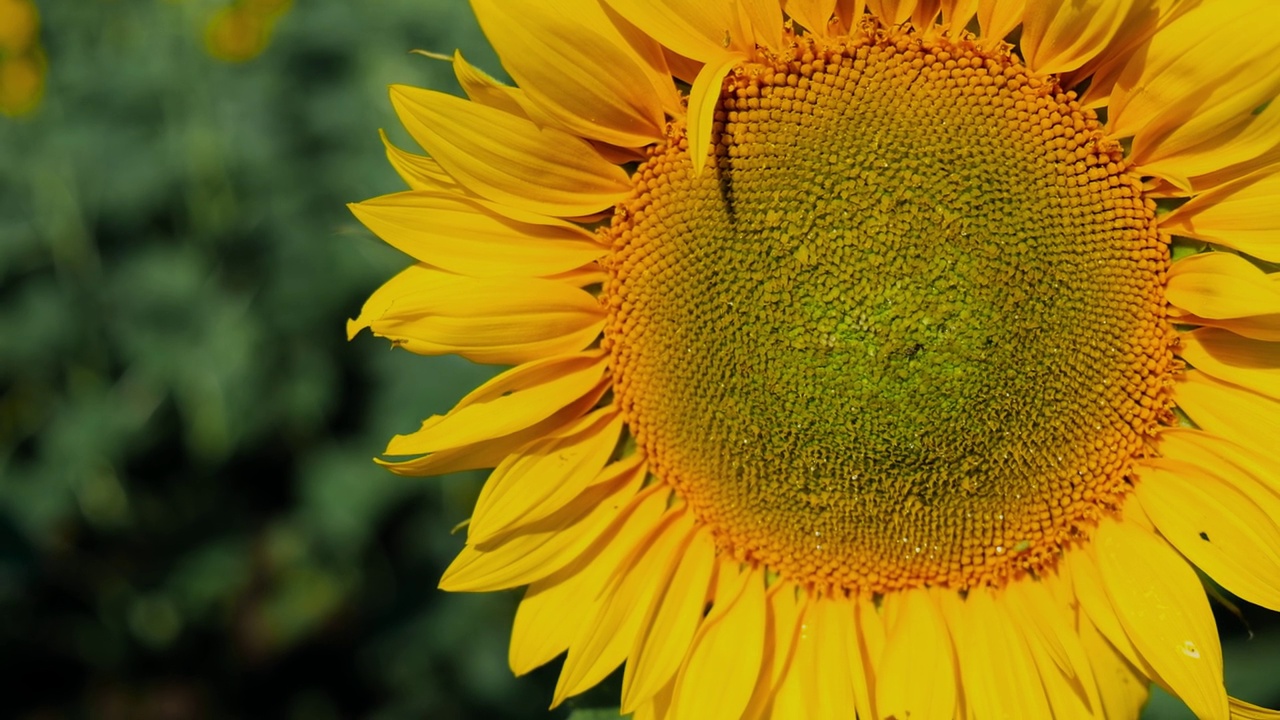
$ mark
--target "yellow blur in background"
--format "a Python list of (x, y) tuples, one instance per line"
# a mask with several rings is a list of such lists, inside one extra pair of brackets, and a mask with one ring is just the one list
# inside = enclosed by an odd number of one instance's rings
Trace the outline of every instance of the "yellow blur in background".
[(0, 0), (0, 114), (13, 117), (24, 115), (33, 111), (38, 105), (43, 92), (46, 67), (44, 52), (39, 42), (39, 14), (31, 0)]
[(238, 0), (216, 12), (209, 20), (205, 28), (205, 47), (211, 56), (227, 62), (243, 62), (258, 56), (267, 46), (277, 21), (291, 8), (292, 0)]
[[(27, 116), (36, 110), (44, 93), (47, 65), (45, 52), (40, 42), (40, 15), (32, 0), (0, 0), (0, 114), (11, 117)], [(214, 11), (205, 24), (203, 32), (205, 48), (211, 57), (228, 62), (244, 62), (259, 56), (267, 47), (278, 23), (292, 6), (292, 0), (235, 0), (229, 4)]]

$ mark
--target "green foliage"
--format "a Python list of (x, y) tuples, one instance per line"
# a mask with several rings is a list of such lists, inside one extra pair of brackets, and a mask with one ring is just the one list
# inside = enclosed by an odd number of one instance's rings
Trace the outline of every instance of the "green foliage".
[[(580, 709), (576, 710), (569, 715), (568, 720), (618, 720), (619, 714), (617, 708), (597, 708), (593, 709)], [(629, 718), (632, 716), (628, 715), (623, 718)]]
[(464, 2), (302, 2), (280, 20), (265, 54), (245, 64), (223, 64), (205, 53), (201, 31), (222, 2), (91, 1), (40, 5), (50, 75), (42, 107), (24, 121), (0, 119), (0, 617), (0, 670), (6, 674), (6, 714), (145, 715), (148, 707), (173, 700), (197, 717), (544, 717), (549, 688), (513, 678), (504, 663), (513, 595), (446, 598), (434, 584), (462, 541), (448, 530), (467, 516), (481, 477), (474, 473), (445, 479), (397, 478), (370, 462), (392, 434), (410, 431), (493, 372), (456, 359), (423, 359), (365, 335), (348, 344), (343, 327), (370, 292), (409, 262), (355, 223), (344, 203), (403, 188), (383, 156), (379, 127), (410, 148), (384, 94), (389, 82), (451, 88), (449, 65), (409, 54), (417, 46), (446, 52), (460, 45), (476, 63), (499, 69)]

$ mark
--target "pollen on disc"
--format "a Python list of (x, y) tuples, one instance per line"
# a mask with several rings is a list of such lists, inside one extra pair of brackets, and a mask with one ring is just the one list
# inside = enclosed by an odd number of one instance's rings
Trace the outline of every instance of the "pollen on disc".
[(1013, 58), (971, 45), (871, 28), (823, 46), (798, 37), (792, 54), (745, 63), (727, 79), (715, 116), (712, 157), (701, 175), (693, 173), (686, 141), (656, 147), (634, 175), (635, 191), (604, 232), (613, 243), (604, 295), (610, 314), (605, 335), (620, 405), (656, 476), (676, 488), (727, 551), (806, 584), (870, 593), (928, 585), (960, 588), (995, 584), (1050, 565), (1124, 498), (1129, 469), (1155, 427), (1168, 419), (1168, 379), (1173, 363), (1162, 290), (1169, 257), (1138, 179), (1125, 169), (1121, 147), (1104, 137), (1094, 116), (1050, 78), (1036, 77)]

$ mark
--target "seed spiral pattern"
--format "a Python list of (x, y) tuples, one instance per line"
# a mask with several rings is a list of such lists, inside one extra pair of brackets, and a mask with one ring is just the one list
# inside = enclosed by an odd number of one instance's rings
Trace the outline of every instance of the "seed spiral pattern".
[(869, 27), (834, 42), (795, 38), (792, 55), (744, 63), (727, 78), (716, 110), (711, 161), (695, 176), (682, 130), (654, 150), (634, 174), (635, 192), (603, 231), (613, 245), (603, 297), (610, 314), (605, 333), (619, 403), (656, 476), (675, 488), (728, 552), (810, 586), (874, 593), (927, 585), (960, 588), (997, 584), (1055, 563), (1063, 548), (1086, 537), (1102, 513), (1116, 510), (1129, 487), (1128, 471), (1157, 425), (1168, 421), (1172, 333), (1165, 318), (1162, 288), (1170, 257), (1138, 178), (1126, 170), (1121, 147), (1104, 136), (1095, 117), (1050, 77), (1036, 77), (1011, 56), (955, 41)]

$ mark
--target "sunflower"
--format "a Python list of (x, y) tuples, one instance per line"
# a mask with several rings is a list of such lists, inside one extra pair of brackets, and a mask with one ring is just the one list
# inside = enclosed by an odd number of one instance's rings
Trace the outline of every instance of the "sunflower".
[(471, 0), (514, 85), (501, 84), (455, 55), (452, 66), (467, 97), (393, 86), (392, 106), (426, 156), (387, 145), (388, 158), (411, 189), (351, 206), (372, 232), (418, 261), (374, 293), (348, 333), (366, 328), (407, 350), (511, 367), (386, 448), (388, 468), (409, 476), (493, 467), (442, 589), (486, 592), (528, 586), (515, 617), (509, 664), (518, 675), (565, 655), (552, 705), (592, 687), (625, 663), (620, 709), (639, 718), (1136, 718), (1153, 681), (1205, 718), (1280, 716), (1227, 696), (1219, 638), (1199, 571), (1244, 601), (1280, 610), (1280, 274), (1280, 120), (1279, 6), (1272, 0), (718, 0)]

